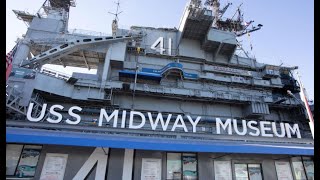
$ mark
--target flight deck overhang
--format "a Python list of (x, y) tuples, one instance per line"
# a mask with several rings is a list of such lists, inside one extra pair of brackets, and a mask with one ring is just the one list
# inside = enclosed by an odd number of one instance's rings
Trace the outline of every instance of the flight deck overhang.
[(27, 23), (28, 24), (30, 24), (32, 21), (35, 16), (36, 18), (36, 16), (24, 11), (17, 10), (13, 10), (13, 11), (19, 20), (21, 20)]
[(107, 47), (112, 44), (114, 43), (126, 41), (136, 38), (137, 37), (127, 36), (121, 36), (113, 37), (109, 36), (111, 37), (106, 37), (84, 38), (80, 38), (64, 44), (58, 46), (52, 47), (52, 48), (33, 57), (32, 59), (23, 61), (21, 65), (23, 67), (31, 68), (35, 68), (45, 64), (48, 64), (67, 56), (78, 51), (80, 51), (80, 56), (83, 56), (80, 59), (86, 60), (86, 58), (83, 51), (86, 50), (94, 49), (102, 46)]
[(181, 34), (180, 39), (183, 38), (198, 40), (202, 40), (203, 38), (207, 33), (213, 22), (213, 20), (212, 11), (205, 8), (201, 8), (197, 7), (187, 6), (184, 13), (179, 26), (179, 30)]
[(219, 54), (227, 56), (231, 59), (236, 49), (237, 45), (236, 34), (232, 32), (224, 31), (212, 28), (208, 31), (208, 32), (201, 44), (202, 48), (206, 51), (211, 51), (215, 53), (216, 55)]

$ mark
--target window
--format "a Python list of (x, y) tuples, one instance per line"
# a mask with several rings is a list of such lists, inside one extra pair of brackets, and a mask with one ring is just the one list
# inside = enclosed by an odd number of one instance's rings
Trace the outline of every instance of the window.
[(11, 144), (7, 144), (6, 147), (6, 174), (7, 176), (26, 177), (33, 177), (35, 173), (36, 168), (40, 154), (42, 147), (43, 146), (33, 145), (27, 145)]
[(296, 180), (313, 180), (314, 178), (314, 171), (313, 160), (312, 162), (311, 158), (305, 157), (292, 157), (291, 160), (293, 172), (294, 175)]
[(196, 154), (190, 153), (167, 153), (167, 180), (194, 180), (198, 179), (197, 164), (197, 158)]
[(215, 179), (228, 180), (232, 180), (231, 163), (230, 161), (219, 161), (215, 160), (214, 163), (214, 169)]
[(294, 175), (296, 180), (307, 180), (302, 159), (301, 157), (292, 157), (291, 159), (291, 163), (293, 172), (293, 176)]
[(259, 164), (234, 164), (235, 168), (235, 174), (236, 180), (262, 180), (262, 174), (261, 165)]
[(261, 165), (259, 164), (248, 164), (249, 175), (249, 179), (252, 180), (262, 180), (262, 174)]
[(182, 157), (183, 163), (183, 168), (182, 166), (183, 172), (183, 179), (186, 180), (196, 180), (197, 178), (197, 159), (196, 154), (189, 154), (183, 153)]
[(291, 170), (290, 163), (286, 161), (275, 161), (275, 162), (277, 177), (278, 180), (293, 180), (292, 172)]
[(314, 164), (312, 160), (310, 159), (305, 159), (304, 157), (303, 162), (304, 168), (306, 172), (308, 180), (314, 180)]
[(170, 180), (181, 180), (182, 170), (181, 165), (182, 167), (181, 158), (181, 153), (167, 153), (167, 179)]

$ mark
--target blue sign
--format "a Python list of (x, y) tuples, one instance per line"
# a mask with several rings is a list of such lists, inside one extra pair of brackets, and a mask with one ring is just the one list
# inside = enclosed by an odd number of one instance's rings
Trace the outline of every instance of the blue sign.
[[(173, 62), (175, 63), (170, 63), (160, 69), (142, 68), (143, 69), (139, 72), (137, 74), (140, 79), (141, 76), (141, 78), (149, 76), (158, 80), (158, 78), (161, 79), (163, 74), (173, 69), (182, 71), (184, 79), (198, 79), (198, 75), (196, 74), (190, 73), (186, 73), (183, 69), (183, 65), (179, 63)], [(119, 75), (121, 76), (134, 78), (135, 73), (134, 71), (122, 70), (123, 71), (119, 71)]]
[(146, 68), (142, 68), (141, 72), (144, 72), (158, 74), (162, 75), (166, 72), (172, 69), (176, 69), (182, 71), (183, 73), (184, 78), (189, 79), (197, 79), (199, 75), (191, 73), (186, 73), (183, 69), (183, 65), (179, 63), (173, 62), (168, 64), (162, 68), (158, 70), (156, 69)]

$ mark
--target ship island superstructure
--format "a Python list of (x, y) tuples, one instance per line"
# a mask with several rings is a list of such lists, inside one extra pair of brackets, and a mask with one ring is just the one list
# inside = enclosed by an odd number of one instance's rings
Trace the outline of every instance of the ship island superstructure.
[[(117, 16), (112, 23), (112, 35), (81, 33), (68, 29), (69, 9), (76, 6), (75, 0), (46, 0), (37, 14), (30, 14), (23, 11), (13, 10), (17, 17), (29, 25), (27, 32), (18, 42), (17, 49), (13, 59), (13, 68), (7, 83), (6, 109), (7, 153), (20, 154), (18, 160), (7, 159), (7, 178), (27, 177), (38, 179), (58, 170), (49, 168), (50, 156), (60, 160), (62, 170), (57, 173), (60, 179), (147, 179), (152, 176), (156, 179), (230, 179), (245, 178), (276, 179), (282, 177), (290, 179), (298, 179), (298, 175), (306, 179), (313, 178), (313, 140), (305, 111), (299, 100), (300, 87), (291, 73), (298, 67), (286, 67), (261, 63), (247, 54), (241, 56), (235, 52), (243, 49), (237, 40), (240, 36), (260, 30), (262, 25), (253, 26), (254, 21), (245, 22), (239, 7), (233, 18), (222, 18), (230, 3), (221, 8), (219, 0), (208, 0), (204, 2), (192, 0), (187, 3), (177, 28), (161, 28), (133, 26), (129, 29), (119, 29)], [(97, 69), (96, 75), (77, 72), (68, 75), (42, 67), (46, 64), (50, 64), (91, 69)], [(22, 158), (30, 151), (39, 153), (32, 158), (37, 158), (31, 170), (23, 167)], [(238, 173), (244, 168), (243, 177)], [(301, 172), (297, 172), (296, 167), (300, 167)]]

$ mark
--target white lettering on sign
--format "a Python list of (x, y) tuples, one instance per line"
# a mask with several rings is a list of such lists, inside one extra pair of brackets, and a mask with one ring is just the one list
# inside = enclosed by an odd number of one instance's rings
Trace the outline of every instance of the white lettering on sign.
[(220, 134), (221, 134), (220, 130), (220, 126), (222, 126), (223, 130), (226, 130), (227, 126), (228, 128), (228, 134), (230, 135), (232, 134), (232, 130), (231, 127), (232, 129), (231, 125), (232, 127), (231, 123), (231, 119), (227, 119), (223, 125), (223, 123), (220, 118), (216, 118), (216, 125), (217, 133)]
[(104, 110), (106, 109), (101, 109), (100, 113), (99, 122), (99, 126), (102, 126), (103, 118), (105, 118), (108, 123), (113, 117), (114, 120), (113, 127), (117, 127), (118, 112), (120, 111), (117, 110), (113, 111), (113, 112), (109, 117), (106, 111)]
[(261, 135), (265, 137), (273, 137), (273, 135), (271, 134), (267, 134), (266, 131), (270, 131), (271, 129), (271, 127), (266, 127), (266, 125), (272, 124), (270, 122), (264, 121), (260, 121), (260, 123)]
[(276, 123), (274, 122), (272, 122), (272, 129), (274, 133), (277, 137), (285, 137), (285, 134), (284, 123), (280, 123), (281, 133), (282, 134), (278, 134), (276, 126)]
[[(193, 134), (197, 132), (197, 128), (201, 119), (201, 115), (194, 118), (188, 115), (184, 116), (179, 114), (172, 120), (172, 114), (167, 114), (165, 119), (161, 112), (154, 116), (151, 112), (144, 113), (137, 111), (132, 111), (128, 112), (124, 109), (121, 113), (117, 110), (107, 113), (105, 109), (101, 109), (98, 122), (98, 126), (103, 126), (103, 122), (111, 123), (113, 120), (113, 128), (126, 128), (126, 120), (129, 115), (129, 124), (127, 128), (132, 129), (138, 129), (150, 127), (153, 130), (171, 131), (182, 130), (185, 132), (191, 131), (191, 126)], [(267, 137), (292, 138), (292, 135), (296, 135), (297, 138), (301, 138), (301, 136), (298, 124), (280, 123), (278, 125), (274, 122), (264, 121), (258, 121), (249, 120), (251, 121), (232, 119), (227, 119), (224, 121), (219, 118), (215, 118), (215, 124), (216, 134), (225, 134), (232, 135), (234, 134), (242, 136), (246, 135)], [(68, 114), (75, 119), (63, 119), (63, 115), (59, 111), (63, 110), (64, 106), (55, 104), (51, 106), (49, 109), (50, 116), (46, 119), (47, 122), (56, 124), (65, 121), (67, 124), (76, 125), (81, 122), (81, 116), (73, 111), (81, 112), (83, 108), (76, 106), (69, 107)], [(47, 104), (43, 104), (41, 111), (37, 108), (38, 110), (33, 112), (33, 108), (35, 107), (34, 103), (30, 103), (27, 113), (27, 119), (32, 122), (40, 122), (46, 115)], [(118, 126), (118, 120), (121, 116), (121, 121)], [(171, 129), (168, 128), (171, 122)], [(198, 127), (202, 129), (206, 127)], [(55, 119), (51, 116), (57, 117)]]
[(77, 119), (75, 120), (77, 121), (73, 121), (69, 119), (66, 120), (66, 123), (71, 124), (77, 124), (81, 121), (81, 117), (77, 114), (76, 114), (72, 111), (75, 110), (82, 111), (82, 108), (77, 106), (75, 106), (71, 107), (68, 111), (69, 115)]
[[(174, 124), (171, 131), (175, 131), (175, 130), (177, 127), (182, 128), (184, 128), (182, 129), (186, 132), (188, 132), (187, 128), (181, 115), (178, 115)], [(178, 124), (179, 122), (180, 120), (180, 125)]]
[(55, 108), (57, 108), (61, 110), (63, 109), (63, 106), (59, 105), (55, 105), (51, 106), (49, 111), (51, 112), (49, 113), (59, 118), (55, 119), (53, 119), (50, 117), (47, 118), (47, 121), (51, 123), (60, 123), (62, 119), (62, 115), (59, 113), (54, 111)]
[(46, 107), (47, 109), (47, 104), (43, 104), (41, 112), (39, 117), (35, 118), (32, 117), (32, 112), (34, 105), (34, 103), (30, 103), (27, 111), (27, 119), (32, 122), (37, 122), (43, 119), (45, 115)]
[(294, 124), (292, 128), (291, 125), (287, 123), (285, 123), (286, 133), (287, 131), (287, 137), (290, 138), (291, 138), (291, 133), (294, 134), (296, 134), (298, 138), (301, 138), (301, 134), (300, 133), (298, 124)]
[[(164, 54), (164, 53), (166, 50), (164, 46), (164, 39), (163, 37), (159, 37), (151, 46), (151, 50), (152, 49), (159, 52), (160, 54)], [(167, 55), (172, 55), (172, 39), (170, 38), (168, 38), (168, 48), (167, 48), (168, 50), (167, 53), (168, 51)], [(156, 47), (160, 46), (159, 47), (159, 48)]]
[[(140, 112), (135, 111), (131, 111), (130, 113), (129, 126), (130, 129), (138, 129), (142, 128), (145, 124), (145, 116)], [(141, 120), (141, 123), (139, 125), (135, 125), (133, 124), (134, 120), (134, 118), (133, 120), (134, 115), (140, 116)]]
[(169, 114), (165, 123), (164, 122), (161, 112), (160, 114), (159, 112), (156, 118), (156, 120), (154, 123), (152, 116), (152, 115), (149, 111), (148, 114), (149, 119), (152, 129), (152, 130), (156, 130), (156, 128), (158, 124), (159, 120), (161, 124), (161, 126), (163, 131), (166, 131), (170, 121), (172, 114)]
[(249, 121), (247, 125), (248, 125), (248, 128), (255, 131), (255, 133), (251, 132), (249, 132), (249, 135), (254, 136), (259, 136), (260, 132), (260, 130), (256, 127), (252, 126), (252, 124), (257, 124), (255, 125), (259, 124), (255, 121)]
[(201, 118), (202, 117), (197, 117), (195, 121), (193, 121), (191, 117), (188, 115), (187, 116), (188, 119), (192, 125), (193, 129), (193, 132), (196, 132), (196, 127), (199, 122)]

